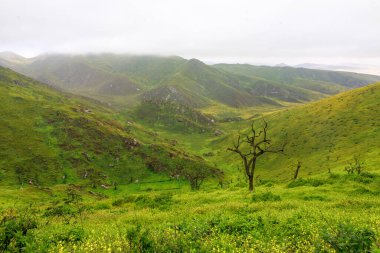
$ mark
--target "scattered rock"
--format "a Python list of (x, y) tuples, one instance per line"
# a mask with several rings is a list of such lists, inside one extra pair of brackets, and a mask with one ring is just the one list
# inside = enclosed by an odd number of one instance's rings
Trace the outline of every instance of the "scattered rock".
[(24, 87), (28, 85), (18, 80), (13, 80), (13, 83), (16, 85)]
[(140, 146), (140, 144), (136, 139), (132, 138), (124, 138), (124, 143), (125, 143), (127, 148), (129, 149), (133, 149)]
[(214, 135), (217, 136), (223, 135), (223, 132), (221, 130), (217, 129), (214, 131)]

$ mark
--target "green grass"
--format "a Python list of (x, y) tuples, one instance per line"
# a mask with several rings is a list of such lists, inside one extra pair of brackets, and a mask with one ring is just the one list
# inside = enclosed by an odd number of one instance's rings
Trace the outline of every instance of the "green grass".
[(123, 184), (146, 178), (156, 178), (158, 174), (152, 172), (155, 168), (149, 168), (148, 163), (157, 167), (164, 167), (163, 174), (175, 169), (178, 163), (182, 161), (204, 164), (203, 160), (176, 148), (158, 136), (133, 122), (132, 117), (121, 115), (97, 102), (76, 96), (59, 92), (7, 69), (0, 68), (0, 98), (3, 105), (0, 109), (1, 116), (0, 135), (0, 179), (2, 184), (16, 184), (23, 185), (27, 184), (44, 185), (81, 182), (89, 184), (102, 185)]
[[(2, 102), (0, 133), (0, 251), (11, 252), (282, 252), (380, 252), (380, 188), (379, 161), (380, 120), (379, 110), (380, 84), (371, 85), (308, 104), (295, 107), (264, 106), (238, 109), (213, 101), (209, 107), (198, 110), (188, 107), (179, 107), (176, 103), (144, 105), (133, 112), (127, 111), (121, 113), (98, 102), (57, 91), (7, 69), (0, 68), (0, 98)], [(249, 194), (239, 158), (226, 150), (239, 133), (247, 132), (252, 118), (256, 119), (256, 126), (260, 126), (263, 115), (269, 124), (269, 134), (275, 146), (287, 142), (285, 155), (265, 155), (258, 162), (255, 178), (255, 191)], [(205, 179), (199, 191), (192, 191), (186, 178), (196, 170), (213, 172), (214, 176)], [(365, 163), (362, 174), (347, 174), (344, 169), (355, 156)], [(298, 180), (291, 180), (298, 159), (302, 162)], [(218, 137), (212, 132), (217, 128), (224, 133)], [(332, 86), (327, 92), (335, 92), (340, 86)], [(211, 118), (215, 120), (209, 132), (209, 124)], [(318, 89), (327, 88), (322, 81)], [(220, 177), (221, 173), (215, 167), (223, 170), (224, 178)]]
[[(379, 218), (380, 202), (379, 176), (375, 176), (369, 184), (348, 176), (324, 176), (317, 178), (325, 184), (317, 186), (303, 184), (290, 188), (285, 184), (264, 184), (257, 186), (254, 194), (249, 194), (244, 188), (231, 184), (221, 189), (216, 185), (210, 184), (199, 192), (189, 192), (187, 186), (177, 184), (178, 188), (165, 190), (159, 183), (151, 183), (146, 189), (137, 189), (135, 185), (120, 186), (117, 190), (97, 189), (98, 197), (90, 194), (91, 189), (81, 188), (76, 189), (66, 185), (59, 185), (49, 188), (50, 195), (36, 187), (28, 187), (21, 189), (10, 187), (1, 189), (9, 195), (1, 194), (2, 217), (8, 217), (11, 211), (16, 222), (26, 218), (25, 213), (31, 215), (30, 219), (37, 222), (36, 228), (30, 228), (24, 236), (15, 237), (14, 241), (19, 242), (27, 251), (52, 252), (147, 252), (269, 252), (347, 252), (363, 252), (363, 249), (372, 250), (378, 249), (380, 228)], [(67, 195), (67, 189), (74, 189), (75, 194), (83, 200), (69, 202)], [(372, 189), (370, 194), (362, 189)], [(334, 241), (342, 241), (337, 247)], [(353, 194), (352, 189), (360, 189)], [(9, 247), (17, 247), (14, 242)]]
[[(285, 155), (273, 155), (263, 156), (259, 162), (257, 173), (261, 175), (271, 175), (275, 178), (291, 179), (298, 158), (303, 163), (300, 172), (302, 176), (314, 175), (330, 170), (334, 172), (343, 172), (345, 167), (353, 160), (354, 156), (358, 156), (361, 161), (365, 163), (366, 171), (378, 171), (380, 148), (379, 144), (380, 134), (380, 117), (379, 110), (380, 84), (375, 84), (366, 87), (347, 92), (316, 102), (305, 105), (266, 114), (264, 116), (270, 127), (268, 133), (273, 141), (273, 145), (278, 146), (286, 142)], [(247, 132), (250, 120), (235, 122), (223, 123), (218, 126), (228, 134), (220, 137), (203, 140), (203, 149), (217, 150), (221, 155), (207, 158), (218, 164), (226, 164), (222, 168), (234, 170), (239, 166), (241, 161), (231, 153), (224, 151), (226, 147), (231, 146), (239, 133)], [(260, 127), (262, 123), (259, 115), (256, 119), (256, 127)], [(190, 138), (189, 141), (198, 139)]]

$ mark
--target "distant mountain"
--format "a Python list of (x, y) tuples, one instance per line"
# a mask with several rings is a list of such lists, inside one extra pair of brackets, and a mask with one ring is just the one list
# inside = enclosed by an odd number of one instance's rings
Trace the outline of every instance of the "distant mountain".
[(12, 68), (16, 68), (19, 67), (20, 64), (25, 64), (29, 62), (30, 60), (12, 52), (6, 51), (4, 52), (0, 52), (0, 66), (4, 66)]
[(306, 63), (302, 64), (298, 64), (293, 67), (300, 68), (317, 69), (321, 70), (342, 71), (359, 73), (366, 74), (380, 75), (380, 65), (375, 66), (377, 65), (356, 64), (335, 65), (317, 64), (309, 63)]
[(290, 66), (284, 63), (279, 63), (281, 64), (277, 64), (274, 66), (279, 67), (286, 67)]
[(380, 80), (380, 77), (375, 76), (294, 68), (285, 66), (281, 67), (266, 67), (235, 64), (236, 65), (222, 64), (210, 66), (196, 59), (187, 60), (177, 56), (169, 57), (124, 55), (110, 54), (68, 55), (48, 54), (29, 59), (24, 59), (14, 56), (10, 57), (7, 52), (0, 63), (22, 73), (60, 89), (96, 99), (112, 105), (125, 106), (137, 106), (141, 101), (172, 102), (195, 108), (207, 107), (211, 105), (221, 104), (233, 107), (247, 107), (263, 105), (280, 106), (284, 103), (289, 102), (296, 103), (315, 100), (355, 87), (359, 87)]
[(319, 70), (315, 70), (303, 68), (284, 67), (255, 66), (247, 64), (218, 64), (214, 67), (232, 73), (246, 76), (252, 78), (261, 78), (284, 85), (287, 85), (313, 91), (320, 93), (329, 95), (338, 93), (344, 90), (363, 86), (380, 81), (380, 76), (371, 75), (346, 72), (342, 72)]
[(226, 71), (251, 77), (259, 77), (274, 81), (281, 83), (292, 84), (299, 79), (307, 79), (313, 81), (325, 82), (334, 84), (338, 84), (347, 87), (361, 87), (375, 82), (380, 81), (380, 76), (345, 72), (328, 71), (320, 70), (315, 70), (303, 68), (285, 67), (254, 66), (247, 64), (216, 64), (215, 67)]
[(27, 61), (27, 58), (25, 58), (19, 55), (9, 51), (4, 51), (6, 52), (0, 52), (0, 59), (2, 59), (9, 62), (22, 62)]
[(353, 67), (346, 66), (330, 65), (322, 64), (306, 63), (302, 63), (304, 64), (299, 64), (292, 67), (298, 68), (302, 68), (315, 69), (324, 70), (339, 71), (344, 69), (353, 71), (356, 69)]

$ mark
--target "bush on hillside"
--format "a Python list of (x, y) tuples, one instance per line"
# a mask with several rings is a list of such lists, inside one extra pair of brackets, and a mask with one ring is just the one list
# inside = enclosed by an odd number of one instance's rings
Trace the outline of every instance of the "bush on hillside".
[(0, 223), (0, 252), (20, 252), (25, 250), (23, 249), (27, 246), (28, 238), (30, 231), (37, 228), (38, 223), (36, 218), (33, 214), (33, 210), (27, 209), (18, 214), (17, 214), (12, 210), (2, 215)]
[(355, 253), (361, 253), (370, 252), (373, 244), (375, 240), (375, 233), (372, 229), (364, 227), (358, 228), (351, 224), (347, 223), (340, 223), (336, 228), (330, 229), (326, 229), (322, 231), (322, 238), (335, 252), (340, 253), (344, 253), (348, 252)]
[(323, 185), (327, 183), (326, 180), (316, 179), (298, 179), (291, 182), (286, 186), (289, 188), (293, 188), (303, 186), (308, 186), (317, 187)]
[(267, 192), (259, 194), (254, 194), (252, 197), (252, 201), (255, 202), (270, 202), (281, 201), (281, 197), (278, 195), (276, 195), (271, 192)]

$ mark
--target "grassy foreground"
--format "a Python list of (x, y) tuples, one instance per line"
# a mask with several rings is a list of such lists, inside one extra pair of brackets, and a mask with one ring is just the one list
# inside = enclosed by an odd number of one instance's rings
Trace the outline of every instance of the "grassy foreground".
[(30, 186), (25, 188), (3, 187), (0, 197), (1, 209), (0, 250), (7, 252), (23, 251), (28, 252), (380, 252), (380, 175), (367, 173), (360, 175), (332, 174), (321, 175), (317, 178), (300, 179), (282, 183), (266, 180), (258, 182), (254, 194), (247, 193), (245, 181), (235, 182), (221, 187), (212, 182), (205, 185), (202, 191), (194, 192), (188, 190), (188, 186), (185, 182), (173, 181), (139, 184), (131, 184), (112, 189), (88, 188), (77, 185), (57, 185), (51, 188), (41, 188)]

